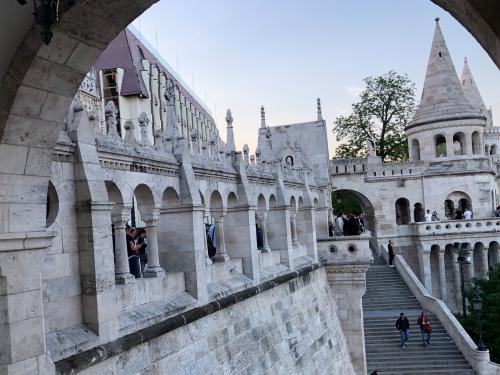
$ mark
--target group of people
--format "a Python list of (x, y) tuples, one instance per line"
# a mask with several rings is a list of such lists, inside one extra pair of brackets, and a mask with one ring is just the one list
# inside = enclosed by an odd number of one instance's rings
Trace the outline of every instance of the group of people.
[(363, 214), (355, 215), (351, 213), (340, 213), (339, 215), (333, 218), (333, 222), (329, 220), (329, 233), (330, 237), (337, 236), (347, 236), (358, 235), (364, 232), (365, 223)]
[[(471, 210), (467, 208), (466, 207), (464, 211), (460, 210), (455, 211), (454, 215), (450, 216), (447, 216), (447, 219), (452, 220), (470, 220), (473, 218), (473, 214)], [(434, 211), (431, 215), (431, 213), (429, 209), (427, 209), (425, 215), (425, 222), (439, 221), (441, 220), (438, 215), (436, 211)], [(498, 216), (500, 216), (500, 205), (495, 212), (495, 215), (498, 211)]]
[(137, 228), (127, 225), (126, 230), (127, 251), (129, 263), (130, 273), (137, 278), (141, 278), (147, 263), (147, 255), (146, 251), (147, 245), (147, 236), (145, 228)]
[[(432, 328), (427, 313), (424, 311), (422, 311), (417, 321), (417, 325), (419, 326), (421, 333), (422, 342), (423, 348), (430, 344)], [(396, 327), (400, 333), (401, 344), (401, 348), (406, 349), (409, 338), (410, 330), (410, 324), (407, 318), (404, 313), (401, 313), (395, 324), (395, 328)]]
[[(422, 342), (422, 346), (425, 347), (431, 344), (432, 327), (427, 313), (426, 311), (422, 311), (416, 323), (420, 329)], [(408, 319), (402, 311), (395, 324), (396, 329), (400, 332), (401, 348), (406, 350), (410, 335), (410, 323)], [(382, 371), (377, 369), (370, 373), (370, 375), (379, 375)]]

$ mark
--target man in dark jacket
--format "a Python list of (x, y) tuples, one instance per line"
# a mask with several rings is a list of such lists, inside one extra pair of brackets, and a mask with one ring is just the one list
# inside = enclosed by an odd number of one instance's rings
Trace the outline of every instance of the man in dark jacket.
[(396, 322), (395, 327), (400, 331), (401, 345), (402, 348), (406, 348), (408, 340), (409, 328), (410, 327), (409, 322), (404, 313), (401, 313), (399, 318)]

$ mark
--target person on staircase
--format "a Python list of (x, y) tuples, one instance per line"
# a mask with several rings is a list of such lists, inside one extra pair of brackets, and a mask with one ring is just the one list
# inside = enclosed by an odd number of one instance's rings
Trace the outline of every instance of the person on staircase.
[(419, 326), (421, 331), (423, 347), (425, 347), (430, 344), (431, 334), (432, 330), (432, 326), (430, 324), (428, 316), (426, 312), (424, 311), (423, 310), (420, 316), (417, 321), (417, 323)]
[(389, 240), (388, 247), (389, 265), (390, 267), (394, 267), (393, 262), (395, 256), (394, 251), (394, 247), (393, 249), (394, 244), (392, 240)]
[(401, 313), (399, 318), (396, 322), (395, 327), (399, 330), (400, 334), (401, 342), (401, 348), (406, 348), (409, 337), (409, 330), (410, 326), (409, 322), (404, 313)]

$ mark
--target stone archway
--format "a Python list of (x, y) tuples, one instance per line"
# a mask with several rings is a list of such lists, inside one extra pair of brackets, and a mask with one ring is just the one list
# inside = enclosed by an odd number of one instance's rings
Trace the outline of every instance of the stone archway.
[[(40, 193), (47, 190), (51, 156), (59, 131), (65, 129), (64, 118), (67, 109), (81, 81), (103, 49), (125, 27), (158, 0), (117, 0), (113, 1), (77, 0), (74, 5), (62, 1), (60, 21), (54, 28), (54, 37), (49, 45), (43, 45), (28, 7), (22, 7), (16, 2), (3, 2), (0, 9), (6, 23), (12, 32), (6, 43), (1, 42), (0, 47), (3, 53), (0, 73), (3, 77), (0, 87), (0, 158), (3, 162), (0, 166), (0, 183), (5, 186), (4, 191), (17, 192), (4, 195), (4, 202), (16, 202), (16, 204), (0, 204), (0, 232), (35, 231), (44, 231), (46, 226), (45, 209), (45, 200)], [(497, 23), (500, 6), (492, 0), (480, 2), (476, 0), (432, 0), (438, 5), (448, 11), (474, 35), (499, 66), (500, 60)], [(16, 218), (21, 217), (31, 219), (23, 221), (23, 226), (16, 225)]]
[(376, 229), (375, 210), (373, 205), (366, 195), (362, 193), (355, 190), (347, 189), (336, 189), (332, 191), (335, 192), (342, 193), (353, 197), (360, 206), (364, 217), (364, 229), (371, 231), (372, 237), (376, 238)]

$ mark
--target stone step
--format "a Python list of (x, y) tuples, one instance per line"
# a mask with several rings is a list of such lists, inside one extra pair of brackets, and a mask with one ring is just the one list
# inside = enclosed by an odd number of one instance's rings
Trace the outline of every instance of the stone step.
[[(378, 265), (377, 256), (375, 259), (376, 265), (372, 265), (366, 275), (367, 285), (366, 292), (363, 298), (365, 345), (367, 360), (368, 373), (378, 368), (382, 374), (416, 374), (420, 375), (433, 374), (474, 374), (474, 372), (443, 326), (434, 315), (429, 316), (433, 329), (430, 346), (423, 347), (420, 330), (417, 324), (419, 313), (422, 309), (418, 301), (399, 274), (396, 269), (384, 264)], [(411, 332), (408, 347), (404, 349), (400, 347), (400, 334), (395, 328), (395, 324), (400, 312), (409, 312), (407, 316), (410, 322)], [(390, 312), (390, 317), (376, 315), (385, 315)], [(375, 314), (376, 317), (365, 317)]]

